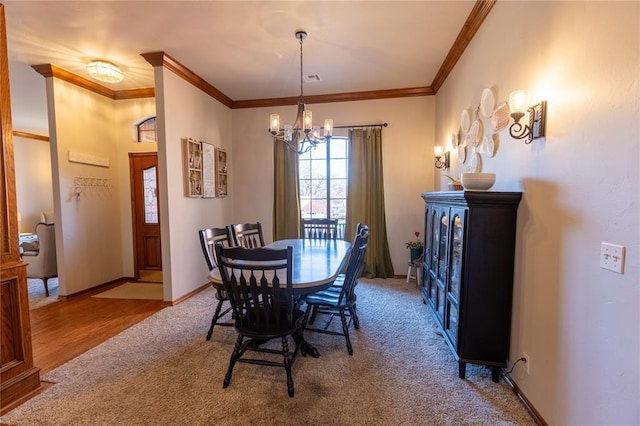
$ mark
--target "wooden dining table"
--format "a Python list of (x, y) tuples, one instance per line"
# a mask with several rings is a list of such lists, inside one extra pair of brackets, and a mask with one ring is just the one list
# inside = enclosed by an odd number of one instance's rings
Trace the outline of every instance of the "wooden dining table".
[[(294, 294), (299, 297), (329, 288), (341, 272), (347, 259), (351, 243), (341, 240), (286, 239), (273, 242), (265, 246), (266, 248), (281, 249), (291, 246), (293, 249), (292, 282)], [(309, 354), (315, 357), (319, 356), (318, 350), (302, 338), (299, 346), (303, 355)], [(218, 268), (214, 268), (208, 275), (209, 281), (217, 285), (222, 285), (222, 279)]]

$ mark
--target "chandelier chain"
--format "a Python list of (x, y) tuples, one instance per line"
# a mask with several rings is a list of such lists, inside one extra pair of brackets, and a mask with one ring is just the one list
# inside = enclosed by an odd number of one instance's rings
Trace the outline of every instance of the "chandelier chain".
[(303, 102), (303, 43), (304, 37), (300, 37), (300, 42), (299, 40), (300, 46), (300, 102)]

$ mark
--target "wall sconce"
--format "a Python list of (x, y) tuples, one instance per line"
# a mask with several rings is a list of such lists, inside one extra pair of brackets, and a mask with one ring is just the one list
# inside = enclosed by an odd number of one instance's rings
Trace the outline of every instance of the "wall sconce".
[(443, 153), (444, 149), (442, 146), (434, 146), (435, 162), (435, 167), (439, 169), (450, 169), (450, 155), (449, 151)]
[[(545, 136), (546, 113), (546, 100), (529, 107), (530, 95), (529, 91), (519, 90), (512, 92), (509, 96), (509, 105), (514, 123), (510, 126), (509, 131), (512, 138), (519, 139), (526, 139), (525, 144), (530, 144), (533, 139), (541, 138)], [(527, 111), (529, 114), (529, 125), (524, 125), (519, 122), (524, 116)]]

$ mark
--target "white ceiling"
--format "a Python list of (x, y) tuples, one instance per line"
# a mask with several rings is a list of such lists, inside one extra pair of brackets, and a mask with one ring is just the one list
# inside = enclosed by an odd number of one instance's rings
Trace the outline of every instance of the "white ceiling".
[(41, 1), (5, 0), (8, 50), (11, 69), (27, 69), (26, 65), (51, 64), (88, 78), (84, 65), (93, 58), (108, 59), (120, 66), (126, 76), (122, 83), (104, 85), (116, 90), (153, 87), (153, 68), (139, 54), (163, 50), (233, 100), (262, 99), (299, 95), (299, 45), (293, 34), (298, 29), (305, 29), (309, 35), (304, 44), (304, 74), (319, 74), (323, 81), (304, 84), (304, 93), (311, 95), (430, 86), (476, 1), (115, 1)]

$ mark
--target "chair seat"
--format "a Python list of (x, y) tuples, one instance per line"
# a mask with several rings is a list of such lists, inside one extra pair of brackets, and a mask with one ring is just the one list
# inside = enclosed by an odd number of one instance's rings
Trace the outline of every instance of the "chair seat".
[(317, 305), (323, 305), (333, 307), (346, 307), (350, 305), (355, 301), (355, 297), (351, 300), (347, 300), (346, 296), (341, 302), (340, 299), (340, 291), (336, 291), (329, 289), (308, 295), (305, 299), (308, 304)]
[(250, 338), (268, 339), (290, 335), (301, 327), (301, 323), (304, 316), (304, 312), (300, 310), (293, 310), (293, 320), (290, 324), (287, 318), (287, 314), (285, 310), (283, 310), (278, 324), (274, 321), (270, 323), (268, 327), (263, 324), (259, 325), (254, 322), (252, 323), (248, 323), (246, 316), (236, 320), (235, 327), (238, 333)]

